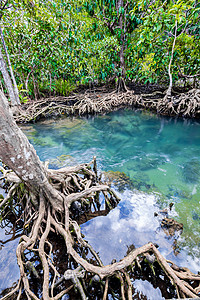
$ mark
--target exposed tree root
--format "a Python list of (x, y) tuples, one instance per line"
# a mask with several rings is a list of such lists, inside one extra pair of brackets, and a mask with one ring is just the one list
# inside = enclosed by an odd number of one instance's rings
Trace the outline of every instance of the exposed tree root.
[(193, 89), (191, 90), (185, 94), (181, 94), (178, 96), (174, 96), (169, 99), (168, 98), (164, 98), (164, 100), (158, 104), (157, 108), (157, 112), (161, 114), (168, 115), (176, 115), (186, 117), (199, 117), (200, 115), (200, 89)]
[(121, 107), (138, 107), (154, 111), (162, 115), (190, 117), (200, 117), (200, 89), (193, 89), (186, 93), (173, 96), (163, 95), (159, 92), (155, 92), (152, 94), (147, 94), (135, 95), (133, 91), (122, 92), (118, 93), (114, 92), (109, 93), (95, 92), (90, 92), (83, 94), (78, 94), (67, 97), (59, 97), (42, 99), (31, 103), (25, 104), (15, 117), (16, 122), (27, 122), (35, 120), (42, 117), (47, 117), (53, 115), (60, 115), (64, 114), (69, 115), (79, 115), (105, 113), (109, 112)]
[[(121, 281), (121, 295), (122, 299), (132, 299), (132, 285), (130, 277), (130, 271), (139, 260), (146, 259), (150, 256), (154, 256), (153, 264), (157, 261), (165, 273), (177, 290), (177, 295), (194, 298), (199, 296), (200, 288), (200, 276), (192, 273), (187, 269), (177, 267), (172, 262), (165, 259), (153, 243), (149, 243), (139, 248), (132, 250), (128, 255), (118, 262), (104, 266), (98, 254), (83, 238), (80, 228), (74, 218), (72, 207), (75, 204), (79, 209), (86, 213), (93, 206), (96, 210), (100, 210), (100, 197), (104, 199), (105, 205), (108, 210), (116, 206), (119, 200), (106, 184), (100, 183), (96, 170), (96, 158), (90, 163), (57, 170), (52, 170), (46, 169), (48, 176), (48, 180), (57, 191), (63, 195), (64, 201), (64, 206), (62, 211), (56, 211), (49, 200), (41, 191), (37, 198), (31, 194), (26, 188), (22, 181), (11, 171), (1, 167), (2, 178), (1, 179), (2, 185), (7, 188), (9, 192), (5, 202), (4, 200), (0, 203), (2, 218), (9, 207), (17, 203), (21, 208), (22, 215), (21, 217), (24, 221), (24, 233), (17, 248), (17, 259), (20, 270), (20, 278), (16, 287), (9, 293), (0, 300), (11, 299), (31, 299), (38, 300), (41, 296), (35, 294), (31, 286), (30, 279), (33, 276), (42, 282), (42, 298), (45, 300), (54, 299), (60, 299), (73, 288), (77, 291), (82, 299), (87, 299), (88, 295), (85, 282), (86, 278), (90, 278), (96, 276), (95, 280), (103, 287), (102, 298), (106, 300), (110, 289), (109, 280), (113, 275)], [(69, 266), (66, 261), (66, 268), (64, 273), (59, 273), (52, 255), (53, 245), (50, 238), (51, 234), (57, 235), (62, 237), (66, 247), (68, 256), (72, 258), (76, 265), (76, 267)], [(38, 256), (42, 266), (42, 271), (38, 272), (29, 258), (34, 255)], [(92, 256), (92, 261), (79, 254), (81, 249), (85, 249), (90, 252)], [(58, 288), (64, 281), (73, 283), (68, 287), (58, 292)]]
[(126, 86), (124, 78), (120, 77), (122, 78), (118, 78), (116, 90), (118, 93), (121, 92), (127, 92), (128, 90), (127, 86)]

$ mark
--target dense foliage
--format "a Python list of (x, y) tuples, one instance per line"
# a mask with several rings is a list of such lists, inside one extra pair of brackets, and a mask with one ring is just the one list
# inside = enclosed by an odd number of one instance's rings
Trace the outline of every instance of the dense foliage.
[[(168, 67), (172, 54), (172, 47), (176, 30), (177, 35), (172, 60), (171, 70), (174, 82), (181, 78), (186, 79), (185, 75), (195, 75), (200, 73), (200, 1), (192, 0), (165, 1), (135, 0), (126, 1), (122, 0), (76, 0), (72, 1), (64, 0), (35, 0), (30, 1), (4, 0), (1, 4), (1, 25), (20, 93), (21, 101), (26, 101), (26, 96), (37, 98), (44, 95), (51, 95), (55, 94), (66, 95), (80, 84), (97, 84), (107, 82), (121, 76), (129, 80), (139, 81), (144, 83), (155, 82), (168, 84)], [(177, 21), (177, 31), (175, 27)]]

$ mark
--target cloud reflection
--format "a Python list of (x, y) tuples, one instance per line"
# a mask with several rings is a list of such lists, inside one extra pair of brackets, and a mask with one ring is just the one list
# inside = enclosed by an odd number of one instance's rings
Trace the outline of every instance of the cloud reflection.
[(101, 259), (103, 260), (104, 264), (110, 263), (113, 258), (119, 260), (125, 256), (128, 249), (128, 246), (133, 245), (137, 247), (141, 246), (150, 241), (157, 242), (160, 235), (160, 232), (155, 231), (159, 228), (159, 220), (154, 217), (154, 212), (159, 210), (156, 204), (157, 199), (155, 194), (148, 194), (136, 191), (134, 192), (126, 191), (120, 196), (122, 200), (117, 207), (110, 212), (107, 216), (101, 216), (91, 220), (81, 226), (83, 233), (87, 239), (100, 254)]
[(155, 193), (149, 194), (143, 192), (126, 190), (124, 193), (119, 195), (122, 200), (120, 202), (117, 207), (110, 212), (107, 216), (102, 216), (92, 219), (81, 226), (85, 238), (99, 254), (104, 264), (110, 264), (113, 259), (119, 260), (126, 256), (127, 252), (129, 246), (139, 247), (142, 246), (150, 241), (159, 245), (159, 250), (164, 257), (173, 261), (180, 266), (189, 267), (193, 272), (197, 272), (200, 266), (199, 261), (195, 261), (192, 257), (188, 256), (187, 251), (182, 250), (181, 253), (176, 256), (174, 255), (173, 248), (174, 237), (168, 237), (160, 227), (160, 222), (159, 218), (154, 216), (154, 213), (159, 211), (159, 208), (157, 204), (158, 197)]

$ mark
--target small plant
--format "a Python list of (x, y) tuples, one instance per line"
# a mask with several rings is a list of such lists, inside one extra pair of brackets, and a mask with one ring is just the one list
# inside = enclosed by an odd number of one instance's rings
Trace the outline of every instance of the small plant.
[(63, 79), (57, 79), (55, 83), (55, 89), (56, 93), (58, 93), (60, 95), (64, 96), (68, 96), (71, 92), (75, 90), (76, 86), (72, 81)]
[(24, 94), (29, 92), (27, 91), (29, 90), (23, 89), (23, 84), (20, 84), (18, 87), (19, 94), (19, 98), (21, 103), (27, 103), (29, 100), (29, 98)]
[(50, 81), (48, 79), (44, 79), (40, 82), (39, 83), (39, 91), (41, 95), (45, 97), (45, 95), (53, 92), (56, 90), (55, 83), (53, 80), (51, 84), (50, 85)]

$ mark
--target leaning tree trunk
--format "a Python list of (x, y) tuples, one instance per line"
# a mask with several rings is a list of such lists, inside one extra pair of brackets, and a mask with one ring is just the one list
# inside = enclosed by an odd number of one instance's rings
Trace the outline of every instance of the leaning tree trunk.
[(13, 88), (15, 97), (15, 102), (16, 100), (17, 105), (21, 105), (19, 97), (18, 87), (17, 86), (14, 74), (12, 68), (10, 60), (9, 53), (8, 53), (4, 38), (1, 26), (0, 27), (0, 31), (2, 42), (4, 49), (6, 55), (9, 68), (13, 84)]
[(172, 93), (173, 81), (171, 70), (171, 65), (173, 60), (174, 54), (174, 50), (177, 37), (177, 21), (176, 19), (175, 26), (175, 30), (174, 39), (172, 47), (171, 56), (168, 68), (169, 80), (169, 86), (166, 93), (165, 99), (170, 98), (171, 98)]
[(2, 74), (6, 88), (10, 98), (11, 104), (11, 106), (17, 106), (18, 104), (16, 100), (16, 99), (12, 83), (10, 76), (7, 69), (6, 63), (5, 63), (1, 49), (0, 50), (0, 70)]
[(25, 184), (32, 193), (36, 196), (40, 193), (43, 193), (50, 201), (55, 210), (61, 210), (63, 205), (63, 198), (59, 192), (53, 188), (49, 182), (44, 168), (35, 151), (33, 147), (29, 142), (27, 138), (16, 124), (12, 116), (12, 114), (9, 108), (7, 100), (3, 93), (0, 91), (0, 155), (0, 159), (12, 169), (16, 174)]

